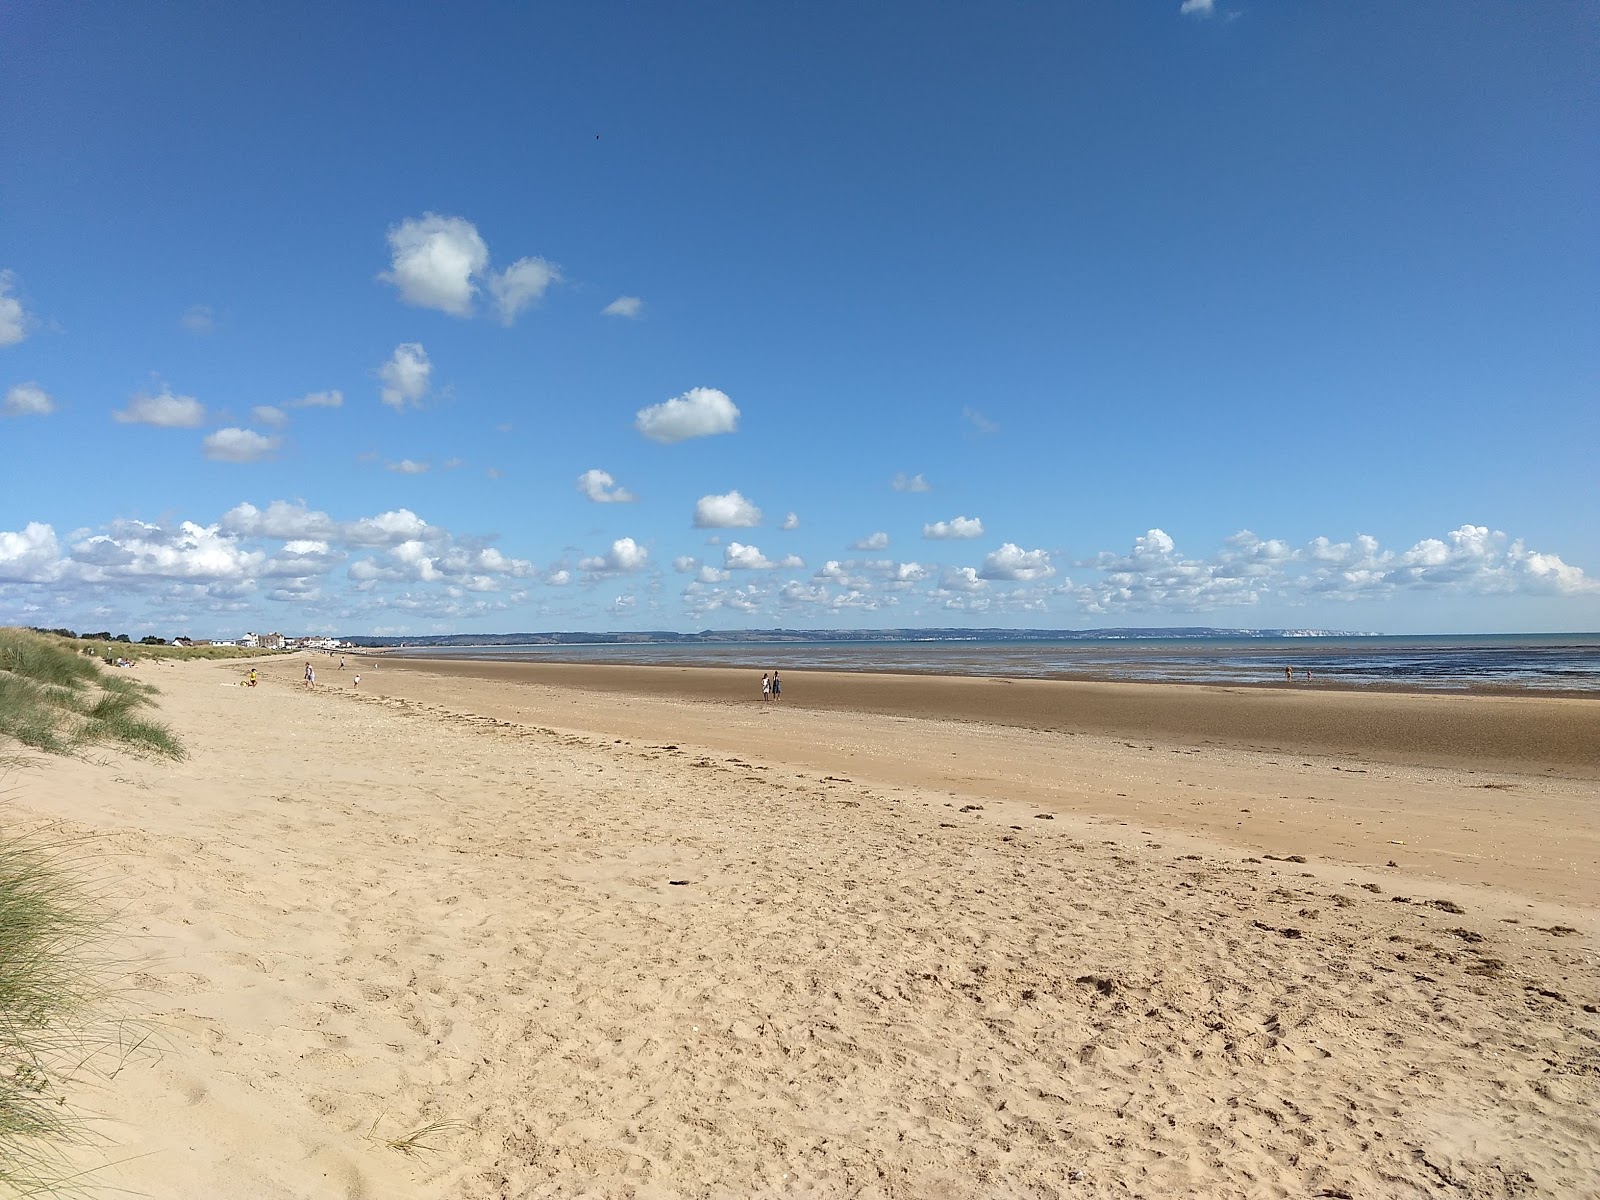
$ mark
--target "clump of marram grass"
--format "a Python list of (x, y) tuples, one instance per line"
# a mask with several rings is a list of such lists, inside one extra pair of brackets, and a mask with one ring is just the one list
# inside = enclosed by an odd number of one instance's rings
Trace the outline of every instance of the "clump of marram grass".
[(114, 742), (142, 752), (182, 759), (186, 753), (168, 726), (136, 712), (150, 704), (157, 689), (151, 684), (104, 670), (99, 664), (75, 651), (65, 639), (15, 628), (0, 628), (0, 735), (48, 752), (65, 753), (81, 745)]
[(113, 1074), (112, 1064), (125, 1059), (129, 1048), (106, 1021), (104, 1004), (108, 992), (105, 969), (95, 961), (108, 918), (84, 874), (81, 841), (0, 837), (0, 1195), (60, 1194), (77, 1188), (63, 1151), (88, 1139), (87, 1128), (67, 1103), (65, 1087), (84, 1076)]

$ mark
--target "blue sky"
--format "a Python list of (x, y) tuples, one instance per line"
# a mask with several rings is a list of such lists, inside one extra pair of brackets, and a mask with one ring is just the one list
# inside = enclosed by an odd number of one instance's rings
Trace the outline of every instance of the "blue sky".
[(1600, 12), (1594, 5), (1161, 3), (463, 6), (438, 9), (8, 4), (0, 20), (0, 621), (195, 634), (751, 627), (1281, 625), (1419, 632), (1599, 629), (1600, 199)]

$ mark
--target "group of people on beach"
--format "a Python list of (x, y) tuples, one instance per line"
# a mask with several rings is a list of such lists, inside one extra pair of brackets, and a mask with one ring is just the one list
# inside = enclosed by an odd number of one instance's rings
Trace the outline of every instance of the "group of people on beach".
[(781, 683), (778, 672), (774, 670), (770, 674), (764, 673), (761, 679), (761, 698), (763, 702), (777, 701), (781, 695)]

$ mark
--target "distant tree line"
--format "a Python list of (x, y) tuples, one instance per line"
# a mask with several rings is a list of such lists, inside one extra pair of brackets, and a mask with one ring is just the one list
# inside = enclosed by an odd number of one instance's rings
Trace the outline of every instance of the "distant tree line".
[[(131, 638), (127, 633), (112, 634), (108, 631), (87, 632), (80, 634), (66, 628), (55, 628), (29, 627), (35, 632), (57, 635), (66, 638), (80, 640), (95, 640), (131, 644)], [(168, 640), (152, 635), (147, 635), (138, 640), (140, 645), (168, 645)]]

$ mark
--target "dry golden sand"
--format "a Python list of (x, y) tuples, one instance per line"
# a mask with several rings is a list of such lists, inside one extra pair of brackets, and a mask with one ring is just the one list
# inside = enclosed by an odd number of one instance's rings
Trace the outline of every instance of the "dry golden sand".
[[(1593, 892), (1600, 849), (1591, 750), (1600, 710), (1527, 700), (1490, 723), (1566, 729), (1570, 754), (1463, 753), (1454, 764), (1378, 737), (1362, 752), (1360, 710), (1318, 720), (1319, 696), (1291, 699), (1318, 739), (1228, 718), (1226, 692), (1200, 717), (1156, 692), (1115, 702), (1162, 710), (1120, 737), (1100, 726), (1028, 728), (997, 700), (967, 713), (968, 681), (917, 680), (856, 709), (805, 705), (813, 681), (794, 673), (781, 703), (689, 691), (636, 669), (624, 691), (606, 673), (458, 675), (367, 657), (340, 672), (321, 658), (317, 694), (298, 688), (299, 660), (274, 660), (257, 690), (238, 688), (239, 664), (150, 667), (194, 757), (179, 766), (106, 754), (37, 764), (14, 781), (8, 825), (55, 819), (102, 837), (127, 914), (126, 954), (165, 1048), (136, 1052), (114, 1082), (73, 1097), (108, 1118), (105, 1182), (157, 1197), (894, 1196), (1584, 1196), (1600, 1192), (1600, 982)], [(1377, 724), (1437, 729), (1449, 721), (1403, 696)], [(409, 1154), (387, 1143), (435, 1121), (455, 1122)]]

